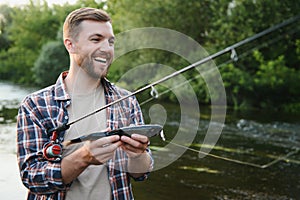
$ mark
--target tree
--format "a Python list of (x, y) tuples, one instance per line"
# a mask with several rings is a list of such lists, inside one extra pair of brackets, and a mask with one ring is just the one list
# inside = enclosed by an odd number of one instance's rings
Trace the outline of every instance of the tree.
[(13, 12), (12, 8), (6, 5), (2, 5), (1, 7), (0, 5), (0, 51), (4, 50), (5, 52), (10, 46), (10, 42), (8, 38), (7, 30), (10, 25), (12, 20), (11, 21), (11, 16)]
[[(299, 27), (299, 20), (289, 25), (262, 37), (235, 50), (238, 54), (239, 60), (229, 65), (224, 65), (221, 70), (222, 75), (226, 88), (227, 94), (237, 94), (247, 101), (248, 106), (264, 107), (280, 109), (289, 104), (299, 100), (299, 94), (294, 93), (299, 74), (299, 57), (297, 57), (296, 42), (300, 36)], [(220, 0), (213, 3), (214, 12), (218, 16), (213, 21), (212, 28), (208, 35), (209, 40), (206, 45), (215, 46), (215, 52), (226, 47), (251, 36), (286, 20), (298, 15), (300, 10), (300, 5), (291, 0), (283, 1), (276, 0), (256, 1), (238, 0), (230, 1)], [(229, 60), (229, 54), (217, 60), (218, 65), (221, 65)], [(233, 95), (227, 95), (229, 101), (236, 105)], [(250, 76), (251, 81), (240, 82), (236, 80), (248, 80)], [(235, 76), (238, 68), (241, 73)], [(248, 86), (252, 90), (245, 90)], [(252, 50), (258, 50), (254, 54)], [(236, 102), (242, 104), (241, 100)]]
[(3, 68), (0, 70), (7, 76), (11, 77), (10, 79), (16, 82), (26, 84), (33, 84), (33, 75), (31, 70), (36, 60), (43, 45), (49, 41), (55, 40), (57, 31), (61, 25), (66, 14), (62, 15), (61, 12), (67, 12), (62, 10), (54, 10), (47, 5), (46, 1), (33, 1), (31, 0), (29, 5), (25, 5), (24, 7), (14, 7), (14, 15), (12, 15), (12, 22), (7, 31), (9, 37), (8, 38), (11, 43), (10, 48), (5, 53), (1, 53), (1, 58), (4, 58), (1, 64)]
[(69, 61), (67, 52), (62, 42), (63, 41), (52, 41), (43, 46), (42, 50), (40, 55), (36, 61), (33, 68), (34, 78), (35, 82), (40, 86), (44, 87), (55, 83), (56, 80), (59, 75), (63, 70), (67, 70), (68, 68)]

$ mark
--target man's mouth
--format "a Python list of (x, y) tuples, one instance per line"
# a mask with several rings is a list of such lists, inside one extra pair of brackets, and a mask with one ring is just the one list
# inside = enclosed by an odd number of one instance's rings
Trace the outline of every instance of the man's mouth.
[(101, 63), (106, 64), (107, 63), (107, 59), (105, 58), (99, 57), (95, 57), (94, 60)]

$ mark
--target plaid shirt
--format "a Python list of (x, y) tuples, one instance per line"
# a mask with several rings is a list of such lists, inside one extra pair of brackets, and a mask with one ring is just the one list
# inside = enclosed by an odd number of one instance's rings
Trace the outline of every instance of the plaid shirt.
[[(71, 104), (71, 100), (66, 90), (63, 80), (67, 75), (67, 72), (63, 72), (59, 77), (55, 85), (51, 86), (27, 96), (23, 101), (19, 109), (17, 121), (17, 140), (18, 160), (20, 173), (23, 183), (29, 190), (28, 195), (28, 199), (33, 200), (63, 200), (70, 185), (66, 185), (62, 182), (61, 169), (61, 161), (51, 161), (44, 158), (43, 153), (44, 145), (49, 142), (51, 136), (47, 135), (47, 130), (68, 123), (68, 113), (66, 108)], [(114, 158), (108, 161), (108, 170), (109, 180), (112, 191), (112, 199), (116, 200), (133, 199), (132, 190), (130, 180), (130, 175), (126, 171), (127, 158), (126, 153), (119, 148), (116, 152)], [(107, 108), (107, 126), (113, 130), (123, 126), (127, 126), (132, 124), (137, 125), (144, 123), (140, 107), (135, 97), (132, 96), (121, 102)], [(105, 89), (106, 104), (112, 102), (129, 93), (125, 90), (118, 88), (103, 78), (102, 83)], [(64, 136), (64, 131), (58, 135), (58, 140), (62, 143)], [(143, 174), (145, 175), (135, 180), (143, 180), (148, 177), (148, 173)], [(150, 149), (146, 151), (151, 155)], [(153, 166), (153, 160), (152, 158), (151, 169)]]

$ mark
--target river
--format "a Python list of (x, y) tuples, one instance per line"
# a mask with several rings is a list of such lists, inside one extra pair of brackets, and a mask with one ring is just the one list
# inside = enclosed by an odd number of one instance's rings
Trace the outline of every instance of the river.
[[(161, 164), (165, 159), (174, 158), (170, 164), (153, 171), (146, 182), (133, 182), (135, 199), (140, 200), (167, 200), (184, 199), (188, 200), (213, 199), (300, 199), (300, 152), (297, 151), (300, 146), (300, 116), (288, 114), (256, 110), (239, 112), (227, 111), (226, 121), (219, 139), (210, 153), (216, 157), (209, 156), (199, 157), (198, 151), (202, 148), (211, 148), (202, 144), (208, 128), (210, 111), (208, 107), (200, 108), (201, 112), (197, 134), (191, 144), (180, 144), (189, 146), (190, 150), (184, 149), (182, 155), (178, 156), (177, 149), (183, 149), (183, 147), (172, 147), (158, 137), (151, 139), (151, 145), (156, 164)], [(17, 86), (6, 82), (0, 82), (0, 152), (2, 156), (1, 161), (7, 163), (8, 159), (12, 159), (13, 164), (9, 165), (2, 170), (0, 181), (2, 188), (5, 199), (25, 199), (9, 196), (10, 191), (19, 190), (19, 195), (24, 195), (25, 189), (21, 184), (18, 178), (15, 160), (15, 117), (19, 103), (26, 95), (34, 90)], [(178, 105), (172, 105), (156, 101), (142, 107), (146, 122), (151, 123), (147, 113), (151, 107), (161, 108), (166, 111), (167, 117), (163, 127), (167, 139), (173, 138), (180, 127), (180, 109)], [(267, 163), (271, 164), (265, 168), (259, 167)], [(277, 158), (289, 154), (292, 154), (287, 157)], [(7, 158), (2, 155), (13, 155)], [(251, 166), (244, 163), (248, 163), (255, 165)], [(232, 161), (239, 161), (244, 162), (238, 163)]]

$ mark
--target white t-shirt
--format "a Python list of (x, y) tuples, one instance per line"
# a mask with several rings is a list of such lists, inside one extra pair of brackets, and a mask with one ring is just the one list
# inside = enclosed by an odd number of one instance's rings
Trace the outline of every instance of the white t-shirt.
[[(67, 191), (66, 200), (100, 200), (111, 200), (111, 187), (109, 183), (108, 174), (107, 168), (105, 164), (103, 165), (92, 165), (85, 169), (73, 182), (69, 190)], [(85, 95), (70, 95), (72, 100), (71, 104), (67, 109), (69, 116), (69, 122), (77, 119), (96, 110), (105, 105), (105, 101), (104, 90), (102, 86), (99, 86), (93, 93)], [(65, 141), (79, 137), (83, 135), (89, 134), (95, 132), (103, 131), (106, 127), (106, 112), (107, 111), (103, 110), (98, 113), (73, 124), (66, 132), (64, 139)], [(66, 156), (82, 146), (83, 142), (78, 144), (73, 144), (67, 147), (63, 151), (63, 156)]]

